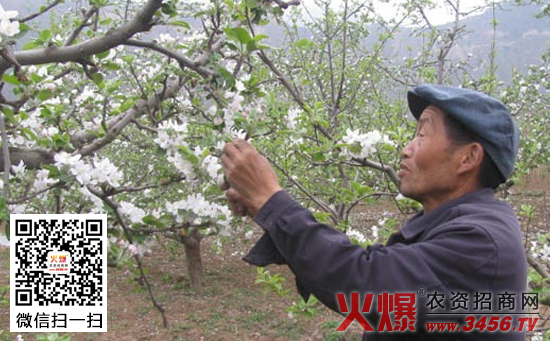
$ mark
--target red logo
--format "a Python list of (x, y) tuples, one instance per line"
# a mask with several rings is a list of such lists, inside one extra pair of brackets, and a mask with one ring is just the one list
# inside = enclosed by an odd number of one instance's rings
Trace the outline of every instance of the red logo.
[[(382, 314), (377, 331), (403, 331), (407, 330), (415, 331), (414, 325), (416, 321), (416, 310), (415, 306), (416, 302), (416, 297), (414, 293), (400, 293), (392, 294), (384, 293), (377, 296), (377, 312)], [(371, 307), (374, 294), (366, 294), (361, 311), (359, 311), (359, 293), (351, 293), (351, 312), (349, 311), (344, 294), (337, 294), (339, 308), (342, 313), (349, 313), (343, 322), (337, 329), (337, 331), (345, 331), (355, 319), (360, 324), (365, 331), (374, 331), (373, 327), (370, 325), (361, 313), (368, 313)], [(395, 327), (392, 323), (390, 315), (393, 312)]]

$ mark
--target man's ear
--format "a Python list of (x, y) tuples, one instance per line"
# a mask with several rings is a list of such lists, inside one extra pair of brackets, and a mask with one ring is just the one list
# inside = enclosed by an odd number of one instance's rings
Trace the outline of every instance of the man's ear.
[(484, 151), (482, 145), (477, 142), (473, 142), (462, 147), (460, 159), (459, 161), (458, 172), (459, 174), (473, 171), (481, 167), (484, 155)]

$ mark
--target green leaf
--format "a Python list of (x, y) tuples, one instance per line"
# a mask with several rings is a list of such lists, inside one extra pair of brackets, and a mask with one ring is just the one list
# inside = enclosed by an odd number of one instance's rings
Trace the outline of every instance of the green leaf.
[(39, 36), (39, 40), (43, 41), (41, 42), (45, 42), (47, 41), (51, 38), (52, 34), (53, 33), (49, 30), (45, 30), (41, 32)]
[(102, 74), (100, 73), (95, 73), (93, 74), (92, 75), (92, 79), (97, 86), (101, 89), (103, 89), (105, 85), (104, 84), (104, 78)]
[(321, 162), (325, 161), (325, 153), (321, 152), (317, 152), (312, 155), (315, 162)]
[(117, 64), (113, 62), (104, 62), (103, 65), (104, 68), (109, 70), (112, 71), (116, 71), (120, 70), (120, 66)]
[(21, 132), (27, 137), (32, 140), (36, 139), (36, 135), (34, 133), (30, 128), (24, 127), (25, 128), (21, 128)]
[(228, 38), (231, 40), (239, 42), (243, 44), (247, 44), (249, 42), (253, 40), (248, 31), (241, 27), (236, 27), (234, 28), (227, 28), (223, 30), (226, 32)]
[(31, 28), (25, 23), (20, 23), (19, 28), (21, 32), (26, 32)]
[(99, 22), (101, 26), (102, 25), (109, 25), (112, 21), (112, 19), (111, 18), (107, 18), (105, 19), (104, 19)]
[(44, 90), (39, 91), (37, 95), (38, 99), (42, 100), (40, 101), (45, 101), (53, 97), (53, 92), (49, 90), (44, 89)]
[(135, 103), (135, 100), (131, 98), (130, 98), (126, 100), (119, 106), (118, 110), (121, 112), (124, 112), (133, 107)]
[(188, 147), (184, 146), (179, 146), (179, 149), (183, 156), (194, 165), (196, 166), (198, 165), (200, 161), (198, 158)]
[(17, 76), (16, 76), (12, 74), (4, 74), (2, 78), (3, 81), (10, 84), (16, 85), (20, 85), (20, 83)]
[(40, 42), (35, 41), (31, 41), (27, 43), (22, 47), (22, 50), (31, 50), (37, 48), (41, 46)]
[(31, 75), (30, 73), (30, 78), (34, 83), (38, 83), (45, 79), (47, 77), (41, 76), (37, 75), (39, 74), (33, 73)]
[(62, 134), (55, 134), (52, 138), (53, 141), (56, 147), (61, 148), (68, 146), (70, 142), (70, 138), (68, 134), (64, 133)]
[(109, 50), (107, 50), (96, 54), (95, 56), (99, 59), (103, 59), (109, 55)]
[(153, 226), (160, 228), (164, 228), (166, 227), (163, 222), (158, 219), (152, 215), (147, 215), (142, 219), (145, 224)]
[(217, 70), (218, 72), (224, 80), (226, 85), (230, 87), (234, 86), (236, 83), (235, 79), (231, 73), (227, 70), (224, 68), (220, 68)]
[(49, 171), (49, 178), (53, 178), (54, 179), (59, 178), (59, 177), (61, 174), (60, 170), (55, 166), (53, 165), (44, 165), (41, 167)]
[(254, 8), (259, 6), (260, 4), (261, 3), (257, 0), (246, 0), (245, 3), (246, 7), (250, 8)]
[(295, 46), (301, 49), (305, 48), (306, 47), (310, 44), (310, 41), (308, 39), (304, 38), (305, 39), (301, 39), (295, 42)]
[(253, 40), (257, 42), (264, 39), (268, 39), (270, 37), (267, 35), (263, 34), (259, 34), (255, 36), (254, 36)]
[(177, 20), (175, 21), (171, 21), (168, 23), (169, 25), (183, 27), (189, 29), (191, 28), (189, 24), (186, 22), (181, 20)]

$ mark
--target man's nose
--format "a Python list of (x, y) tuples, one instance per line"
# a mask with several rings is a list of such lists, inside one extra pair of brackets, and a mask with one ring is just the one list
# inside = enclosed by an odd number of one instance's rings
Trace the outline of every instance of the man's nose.
[(410, 158), (412, 155), (414, 151), (414, 149), (413, 145), (414, 139), (410, 141), (409, 141), (406, 146), (402, 149), (401, 154), (403, 159)]

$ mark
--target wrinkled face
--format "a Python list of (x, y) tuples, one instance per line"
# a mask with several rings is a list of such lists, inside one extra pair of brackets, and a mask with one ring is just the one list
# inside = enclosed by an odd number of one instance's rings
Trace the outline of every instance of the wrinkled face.
[(398, 175), (401, 181), (400, 188), (401, 193), (405, 196), (421, 202), (426, 208), (426, 203), (437, 202), (443, 202), (456, 187), (457, 181), (457, 163), (454, 150), (446, 133), (444, 125), (444, 112), (438, 108), (430, 105), (422, 113), (418, 121), (416, 135), (402, 151), (402, 161)]

